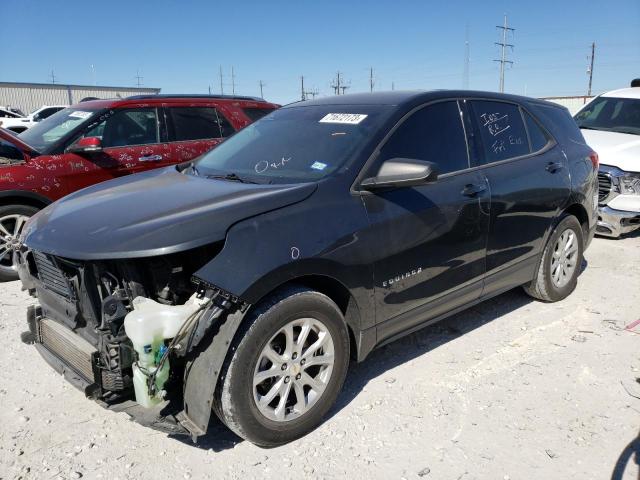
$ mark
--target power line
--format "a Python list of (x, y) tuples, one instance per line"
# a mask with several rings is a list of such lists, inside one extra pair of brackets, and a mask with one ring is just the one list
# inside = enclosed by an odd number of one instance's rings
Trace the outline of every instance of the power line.
[(514, 32), (516, 29), (508, 27), (507, 15), (505, 13), (504, 18), (504, 25), (495, 27), (502, 30), (502, 42), (493, 42), (497, 45), (501, 47), (501, 59), (493, 61), (500, 63), (500, 82), (499, 91), (504, 93), (504, 78), (505, 64), (513, 65), (513, 61), (506, 60), (506, 48), (509, 47), (513, 49), (514, 45), (506, 43), (507, 41), (507, 35), (509, 31)]
[(589, 76), (588, 90), (587, 95), (591, 97), (592, 88), (593, 70), (594, 66), (595, 50), (595, 42), (593, 42), (591, 46), (590, 65), (587, 72)]

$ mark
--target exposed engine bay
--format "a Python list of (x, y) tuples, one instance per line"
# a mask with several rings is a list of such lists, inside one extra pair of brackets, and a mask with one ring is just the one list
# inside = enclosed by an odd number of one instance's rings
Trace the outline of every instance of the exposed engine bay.
[(163, 256), (129, 260), (75, 261), (36, 251), (19, 252), (20, 277), (32, 295), (38, 298), (39, 304), (29, 312), (30, 341), (43, 348), (61, 362), (63, 373), (71, 373), (71, 380), (89, 396), (109, 406), (133, 400), (142, 407), (149, 408), (162, 404), (172, 406), (166, 413), (174, 414), (182, 409), (185, 371), (191, 355), (218, 318), (241, 307), (240, 302), (214, 287), (192, 280), (192, 274), (219, 252), (221, 244), (212, 244), (189, 251)]

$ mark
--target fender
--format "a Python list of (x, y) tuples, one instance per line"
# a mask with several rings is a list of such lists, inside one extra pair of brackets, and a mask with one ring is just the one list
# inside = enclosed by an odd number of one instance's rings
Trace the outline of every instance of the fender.
[[(373, 257), (370, 251), (368, 237), (369, 223), (360, 196), (352, 196), (350, 202), (338, 201), (328, 195), (313, 202), (302, 202), (237, 223), (228, 231), (224, 246), (220, 253), (194, 275), (195, 279), (216, 287), (250, 304), (254, 304), (279, 286), (294, 279), (310, 275), (328, 277), (335, 280), (346, 288), (354, 299), (360, 311), (374, 312), (373, 289)], [(354, 326), (356, 332), (374, 326), (375, 319), (373, 315), (367, 315), (362, 324)]]
[(37, 193), (29, 191), (21, 190), (5, 190), (0, 192), (0, 202), (5, 198), (22, 198), (30, 200), (30, 201), (39, 203), (46, 206), (52, 203), (52, 201), (46, 197)]

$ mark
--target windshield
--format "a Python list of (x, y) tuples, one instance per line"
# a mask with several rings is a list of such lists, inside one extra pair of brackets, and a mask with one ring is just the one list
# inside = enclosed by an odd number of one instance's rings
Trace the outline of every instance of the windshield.
[(238, 178), (260, 183), (291, 183), (316, 181), (344, 167), (348, 167), (349, 163), (377, 130), (390, 110), (389, 106), (372, 106), (325, 105), (291, 107), (278, 110), (245, 128), (202, 157), (197, 163), (194, 172), (203, 176), (226, 175), (233, 173)]
[(19, 138), (41, 153), (47, 153), (48, 149), (58, 142), (62, 137), (68, 134), (95, 114), (99, 110), (84, 108), (66, 108), (54, 114), (25, 131), (19, 134)]
[(600, 130), (631, 134), (640, 135), (640, 99), (619, 98), (607, 97), (599, 97), (589, 104), (575, 116), (575, 120), (580, 128)]

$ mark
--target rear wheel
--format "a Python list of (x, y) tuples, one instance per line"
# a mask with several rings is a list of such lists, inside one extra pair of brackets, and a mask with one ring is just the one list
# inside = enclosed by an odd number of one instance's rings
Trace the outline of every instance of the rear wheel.
[(216, 396), (215, 411), (224, 423), (238, 435), (258, 445), (273, 446), (283, 444), (303, 436), (321, 423), (323, 417), (336, 400), (346, 376), (349, 356), (349, 336), (342, 314), (334, 302), (319, 292), (296, 287), (282, 292), (260, 307), (248, 318), (231, 350), (233, 354), (227, 362)]
[(573, 216), (565, 216), (558, 224), (551, 235), (542, 256), (536, 276), (530, 284), (524, 287), (526, 292), (533, 297), (548, 302), (554, 302), (564, 299), (575, 289), (583, 260), (583, 230), (577, 219)]
[(13, 249), (17, 244), (24, 225), (28, 219), (36, 213), (38, 209), (34, 207), (22, 205), (11, 205), (0, 207), (0, 282), (18, 280), (17, 267), (14, 262)]

